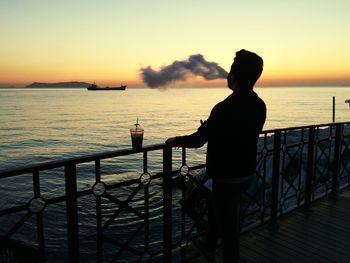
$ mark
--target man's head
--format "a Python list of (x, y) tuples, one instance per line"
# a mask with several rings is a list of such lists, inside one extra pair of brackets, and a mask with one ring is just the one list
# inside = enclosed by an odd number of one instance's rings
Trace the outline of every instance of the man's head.
[(231, 70), (228, 75), (227, 79), (228, 87), (233, 90), (242, 89), (252, 89), (254, 85), (259, 78), (263, 70), (263, 59), (255, 53), (243, 49), (237, 52), (236, 51), (236, 56), (232, 65)]

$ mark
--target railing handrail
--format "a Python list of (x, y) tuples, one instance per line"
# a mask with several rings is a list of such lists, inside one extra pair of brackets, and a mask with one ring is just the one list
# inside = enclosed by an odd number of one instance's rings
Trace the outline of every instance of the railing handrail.
[[(12, 176), (28, 173), (35, 171), (39, 171), (51, 169), (65, 166), (68, 163), (72, 163), (76, 164), (88, 162), (110, 158), (115, 157), (123, 156), (137, 153), (163, 149), (167, 145), (164, 143), (160, 144), (145, 146), (141, 149), (135, 150), (131, 148), (123, 149), (112, 151), (87, 155), (80, 157), (74, 157), (60, 160), (56, 161), (50, 161), (23, 167), (18, 169), (11, 169), (0, 171), (0, 179)], [(326, 127), (332, 125), (340, 124), (341, 125), (346, 124), (350, 124), (350, 122), (334, 122), (336, 123), (319, 124), (302, 126), (298, 126), (286, 128), (280, 128), (267, 130), (263, 130), (260, 134), (272, 133), (276, 132), (293, 130), (298, 129), (302, 129), (316, 127)]]
[(286, 131), (298, 129), (302, 129), (315, 127), (325, 127), (338, 124), (342, 125), (346, 124), (350, 124), (350, 122), (329, 122), (331, 123), (319, 124), (309, 125), (301, 126), (297, 126), (285, 128), (279, 128), (267, 130), (264, 130), (260, 133), (262, 134), (267, 133), (271, 133), (279, 131)]
[(42, 171), (65, 166), (68, 163), (76, 164), (90, 162), (97, 160), (99, 160), (116, 157), (145, 152), (164, 149), (163, 148), (167, 145), (163, 144), (157, 144), (153, 145), (145, 146), (141, 149), (137, 149), (137, 150), (130, 148), (93, 154), (82, 156), (84, 157), (74, 157), (60, 160), (56, 161), (50, 161), (28, 166), (23, 167), (18, 169), (13, 169), (5, 170), (0, 172), (0, 179), (2, 178), (19, 175), (20, 174), (30, 173), (34, 171)]

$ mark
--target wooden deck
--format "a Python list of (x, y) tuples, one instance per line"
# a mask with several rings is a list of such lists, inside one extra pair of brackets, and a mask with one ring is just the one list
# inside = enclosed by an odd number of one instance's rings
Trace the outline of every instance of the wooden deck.
[[(350, 189), (338, 193), (337, 197), (334, 199), (327, 197), (311, 204), (310, 210), (306, 211), (302, 209), (297, 210), (279, 219), (278, 222), (279, 228), (274, 230), (268, 225), (260, 227), (241, 236), (241, 262), (328, 262), (350, 262)], [(199, 258), (194, 262), (206, 262), (205, 258)], [(214, 262), (221, 262), (219, 254)]]

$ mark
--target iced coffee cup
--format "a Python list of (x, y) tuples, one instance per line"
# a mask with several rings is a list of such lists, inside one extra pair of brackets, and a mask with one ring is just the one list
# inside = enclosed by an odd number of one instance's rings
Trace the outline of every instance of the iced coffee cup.
[(131, 135), (132, 145), (133, 149), (140, 149), (142, 148), (143, 138), (144, 130), (141, 125), (137, 123), (132, 126), (130, 130)]

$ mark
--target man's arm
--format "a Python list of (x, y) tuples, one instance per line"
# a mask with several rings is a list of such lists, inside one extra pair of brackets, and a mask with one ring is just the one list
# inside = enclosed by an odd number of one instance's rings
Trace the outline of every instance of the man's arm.
[(202, 147), (207, 141), (208, 139), (208, 121), (204, 121), (201, 125), (196, 132), (190, 135), (182, 136), (178, 136), (173, 138), (169, 138), (166, 142), (168, 145), (177, 147), (196, 148)]

